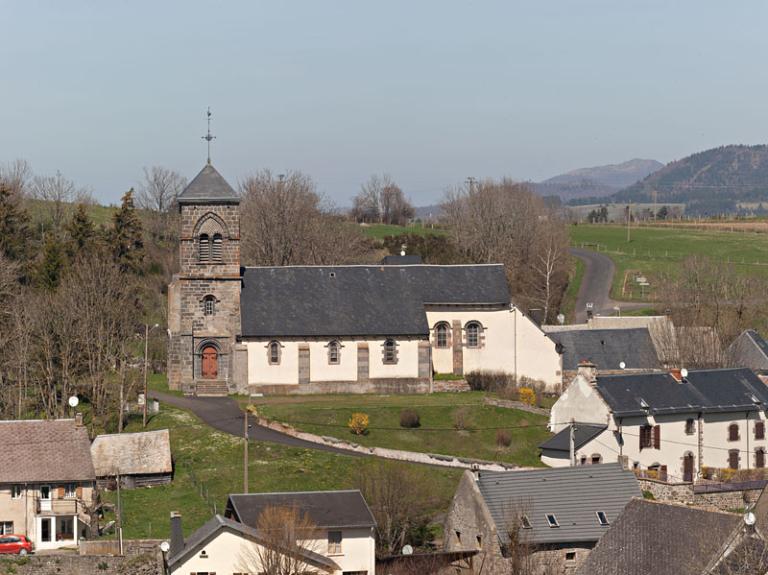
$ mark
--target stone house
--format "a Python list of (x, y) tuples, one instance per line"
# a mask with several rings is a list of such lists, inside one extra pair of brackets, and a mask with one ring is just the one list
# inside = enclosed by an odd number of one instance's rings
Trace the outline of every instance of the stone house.
[(728, 350), (728, 357), (731, 364), (737, 366), (748, 368), (759, 373), (768, 373), (768, 342), (755, 330), (750, 329), (744, 331), (733, 341)]
[(497, 472), (465, 472), (455, 494), (445, 522), (444, 531), (445, 546), (447, 551), (478, 550), (474, 565), (483, 564), (487, 573), (508, 573), (516, 562), (527, 564), (529, 573), (569, 573), (583, 560), (632, 498), (641, 495), (635, 475), (617, 463), (585, 467)]
[(558, 435), (542, 445), (542, 461), (551, 466), (571, 466), (570, 451), (561, 449), (569, 443), (572, 423), (581, 435), (575, 450), (575, 462), (579, 465), (626, 458), (631, 466), (640, 471), (650, 470), (652, 475), (673, 480), (691, 481), (702, 476), (703, 467), (739, 469), (765, 468), (768, 445), (766, 434), (766, 408), (768, 404), (768, 387), (749, 369), (718, 369), (618, 375), (599, 375), (595, 364), (583, 363), (575, 380), (551, 408), (549, 428)]
[(11, 533), (27, 535), (34, 543), (36, 550), (52, 549), (77, 545), (80, 538), (89, 536), (90, 516), (94, 503), (95, 474), (90, 455), (90, 442), (87, 431), (79, 419), (48, 420), (0, 421), (0, 436), (3, 444), (0, 456), (0, 535)]
[(168, 371), (170, 388), (201, 396), (254, 392), (299, 393), (430, 392), (434, 373), (464, 374), (476, 370), (497, 371), (543, 381), (553, 389), (559, 386), (562, 375), (555, 343), (511, 301), (503, 265), (422, 265), (394, 258), (380, 265), (241, 267), (239, 196), (209, 163), (177, 198), (181, 214), (180, 271), (169, 286), (169, 324)]

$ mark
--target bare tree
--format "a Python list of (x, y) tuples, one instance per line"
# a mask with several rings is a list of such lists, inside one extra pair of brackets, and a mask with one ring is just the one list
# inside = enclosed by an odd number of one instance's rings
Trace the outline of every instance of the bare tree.
[(144, 167), (144, 178), (138, 187), (137, 202), (138, 207), (149, 212), (148, 223), (149, 232), (155, 237), (162, 240), (166, 240), (174, 236), (174, 232), (176, 228), (173, 224), (175, 220), (176, 199), (187, 185), (187, 180), (175, 171), (160, 166)]
[(261, 540), (242, 553), (238, 559), (238, 569), (244, 572), (268, 575), (296, 575), (319, 572), (323, 570), (308, 560), (308, 554), (324, 554), (321, 548), (322, 534), (310, 517), (296, 506), (288, 507), (267, 507), (262, 511), (257, 520), (256, 528)]
[(560, 221), (547, 219), (548, 225), (544, 224), (539, 228), (540, 237), (537, 243), (537, 253), (532, 263), (532, 267), (537, 276), (534, 282), (537, 303), (542, 306), (544, 322), (549, 321), (553, 305), (560, 301), (555, 297), (561, 295), (566, 280), (563, 276), (568, 257), (568, 240), (565, 228)]
[(414, 208), (406, 198), (402, 190), (389, 175), (385, 174), (381, 176), (372, 175), (367, 182), (362, 185), (360, 191), (353, 201), (352, 215), (357, 222), (376, 223), (382, 223), (396, 225), (405, 225), (414, 215)]
[(532, 505), (525, 502), (517, 501), (504, 509), (505, 520), (502, 531), (502, 553), (507, 562), (507, 568), (505, 572), (511, 575), (560, 575), (565, 572), (564, 551), (556, 547), (550, 548), (535, 545), (531, 540), (531, 529), (524, 529), (524, 521)]
[(90, 193), (85, 189), (77, 188), (74, 182), (66, 178), (58, 171), (55, 176), (38, 176), (33, 179), (30, 190), (31, 197), (43, 202), (43, 212), (47, 214), (48, 223), (53, 231), (57, 233), (61, 231), (65, 220), (69, 217), (75, 203), (89, 204), (93, 203)]
[(241, 184), (242, 201), (241, 212), (242, 245), (241, 251), (244, 262), (250, 265), (267, 265), (278, 266), (302, 264), (328, 264), (365, 263), (370, 257), (370, 243), (358, 230), (333, 212), (316, 192), (314, 183), (309, 177), (298, 172), (292, 172), (283, 177), (274, 178), (270, 171), (264, 170), (249, 178)]
[(26, 160), (18, 159), (3, 166), (0, 166), (0, 179), (16, 194), (23, 197), (28, 193), (29, 184), (32, 177), (32, 172), (31, 167)]

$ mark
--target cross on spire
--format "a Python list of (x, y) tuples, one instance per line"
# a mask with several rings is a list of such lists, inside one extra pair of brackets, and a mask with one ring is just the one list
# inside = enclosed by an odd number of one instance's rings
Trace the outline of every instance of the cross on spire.
[(207, 141), (207, 163), (210, 164), (211, 162), (211, 158), (210, 149), (212, 140), (217, 138), (211, 134), (210, 126), (211, 122), (211, 115), (210, 107), (208, 107), (207, 112), (207, 127), (208, 125), (207, 134), (201, 138)]

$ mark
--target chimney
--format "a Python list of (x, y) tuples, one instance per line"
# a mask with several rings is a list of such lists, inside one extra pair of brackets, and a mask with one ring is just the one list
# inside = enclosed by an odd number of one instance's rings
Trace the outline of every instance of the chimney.
[(171, 511), (170, 516), (171, 533), (170, 546), (170, 556), (173, 556), (180, 552), (184, 547), (184, 539), (182, 527), (182, 518), (180, 513), (176, 511)]
[(78, 427), (82, 427), (83, 425), (83, 414), (79, 412), (75, 414), (75, 426)]
[(682, 376), (681, 369), (670, 369), (670, 374), (678, 383), (682, 382)]
[(594, 386), (597, 382), (597, 365), (587, 360), (582, 360), (578, 365), (577, 372), (577, 376), (581, 376), (585, 378), (587, 382)]

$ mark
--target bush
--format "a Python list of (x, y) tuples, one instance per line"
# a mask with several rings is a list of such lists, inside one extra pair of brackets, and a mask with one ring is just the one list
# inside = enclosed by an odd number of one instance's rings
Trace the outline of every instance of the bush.
[(518, 397), (519, 401), (530, 406), (534, 406), (536, 403), (536, 395), (535, 390), (529, 387), (523, 387), (518, 390)]
[(415, 410), (411, 409), (403, 409), (400, 414), (400, 426), (404, 428), (416, 428), (420, 427), (420, 416)]
[(453, 412), (453, 424), (454, 428), (458, 431), (471, 429), (471, 421), (469, 411), (466, 407), (460, 407)]
[(364, 413), (357, 412), (352, 414), (350, 419), (347, 425), (355, 435), (366, 435), (368, 432), (369, 420), (369, 416)]
[(506, 430), (499, 429), (496, 433), (496, 445), (499, 447), (510, 447), (512, 440), (510, 432)]
[(497, 392), (510, 386), (515, 387), (515, 380), (513, 376), (503, 372), (491, 371), (473, 371), (465, 374), (465, 379), (472, 390), (477, 391), (484, 391)]

